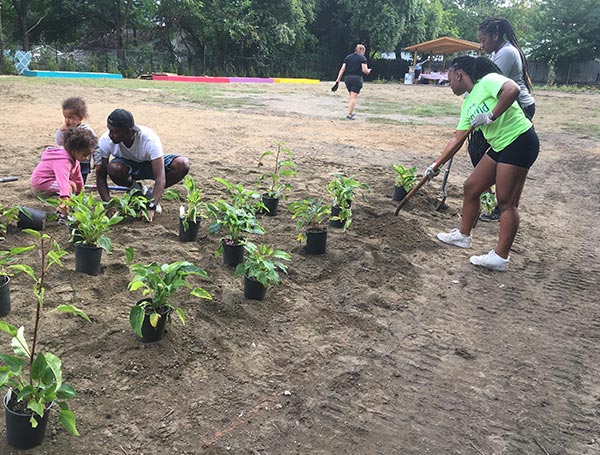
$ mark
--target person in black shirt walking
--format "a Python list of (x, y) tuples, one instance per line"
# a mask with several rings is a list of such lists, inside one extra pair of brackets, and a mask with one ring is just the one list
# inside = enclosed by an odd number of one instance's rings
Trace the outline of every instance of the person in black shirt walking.
[(365, 55), (366, 47), (362, 44), (357, 44), (354, 53), (346, 56), (340, 69), (334, 86), (332, 90), (335, 91), (344, 74), (344, 81), (349, 94), (348, 113), (346, 118), (353, 121), (355, 118), (354, 110), (356, 106), (359, 95), (363, 85), (363, 75), (369, 75), (371, 70), (367, 65), (367, 61)]

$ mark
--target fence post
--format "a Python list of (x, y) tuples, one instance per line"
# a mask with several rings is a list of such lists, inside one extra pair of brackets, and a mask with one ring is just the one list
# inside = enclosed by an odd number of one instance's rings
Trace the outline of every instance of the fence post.
[(105, 72), (108, 73), (109, 73), (109, 64), (108, 55), (108, 51), (109, 50), (105, 49)]

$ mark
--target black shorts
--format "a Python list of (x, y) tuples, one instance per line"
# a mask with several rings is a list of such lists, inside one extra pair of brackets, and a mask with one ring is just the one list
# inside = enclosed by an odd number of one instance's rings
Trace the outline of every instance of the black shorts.
[(347, 75), (344, 79), (345, 84), (348, 91), (349, 92), (351, 92), (359, 94), (363, 86), (363, 77), (361, 76), (351, 75)]
[(529, 169), (536, 160), (539, 153), (539, 139), (533, 127), (519, 136), (510, 144), (501, 151), (498, 152), (491, 150), (487, 153), (488, 156), (498, 163), (510, 164), (516, 166)]

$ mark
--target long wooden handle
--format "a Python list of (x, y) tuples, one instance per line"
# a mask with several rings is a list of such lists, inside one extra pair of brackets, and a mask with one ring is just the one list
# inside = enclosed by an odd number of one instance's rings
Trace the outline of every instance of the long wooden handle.
[[(475, 128), (472, 126), (462, 134), (456, 144), (444, 154), (444, 152), (436, 162), (433, 167), (434, 172), (436, 171), (454, 156), (460, 149), (469, 135)], [(402, 208), (425, 183), (430, 179), (426, 174), (411, 190), (399, 204), (395, 211), (395, 216), (397, 216), (399, 212)]]

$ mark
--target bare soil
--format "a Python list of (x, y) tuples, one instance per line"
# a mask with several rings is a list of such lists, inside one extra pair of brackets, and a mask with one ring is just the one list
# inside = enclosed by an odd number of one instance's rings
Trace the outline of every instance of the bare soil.
[[(202, 103), (157, 90), (151, 81), (139, 89), (96, 87), (91, 83), (0, 78), (0, 176), (18, 175), (18, 182), (0, 184), (0, 202), (51, 210), (31, 190), (28, 178), (61, 120), (60, 102), (68, 96), (83, 95), (91, 112), (89, 123), (101, 135), (107, 114), (117, 106), (132, 110), (138, 123), (156, 129), (167, 151), (185, 154), (192, 162), (191, 173), (211, 201), (224, 197), (223, 187), (211, 178), (222, 177), (252, 187), (259, 176), (258, 156), (276, 141), (285, 141), (301, 167), (294, 189), (276, 217), (261, 218), (267, 233), (261, 240), (293, 254), (289, 272), (261, 303), (243, 298), (242, 283), (214, 254), (219, 238), (208, 235), (205, 221), (198, 242), (182, 243), (177, 240), (178, 204), (166, 201), (156, 222), (128, 221), (113, 229), (114, 251), (103, 256), (101, 274), (95, 277), (74, 273), (74, 259), (65, 228), (51, 222), (45, 230), (70, 251), (62, 268), (50, 273), (41, 339), (43, 348), (62, 357), (65, 378), (79, 393), (72, 403), (81, 437), (71, 438), (52, 415), (44, 444), (29, 453), (54, 455), (77, 454), (151, 455), (172, 454), (496, 454), (599, 455), (600, 341), (598, 216), (600, 173), (598, 137), (582, 129), (578, 114), (598, 115), (599, 95), (538, 92), (536, 127), (542, 143), (541, 155), (531, 170), (522, 198), (521, 223), (507, 273), (492, 273), (469, 265), (469, 255), (485, 253), (495, 246), (499, 224), (480, 222), (474, 232), (474, 246), (468, 251), (441, 245), (434, 234), (458, 226), (463, 182), (472, 169), (465, 150), (458, 154), (449, 181), (448, 211), (435, 212), (442, 177), (431, 182), (395, 217), (392, 164), (416, 165), (421, 172), (438, 155), (453, 132), (461, 100), (446, 87), (367, 84), (354, 122), (344, 120), (346, 97), (342, 90), (332, 95), (329, 82), (305, 87), (279, 84), (223, 88), (223, 99), (237, 103)], [(126, 290), (130, 275), (123, 253), (124, 246), (134, 247), (139, 262), (189, 260), (207, 270), (209, 279), (200, 283), (214, 296), (212, 302), (180, 297), (188, 319), (185, 327), (174, 319), (163, 342), (140, 344), (128, 324), (129, 307), (141, 297)], [(367, 202), (354, 202), (354, 221), (348, 233), (330, 229), (326, 256), (307, 257), (286, 207), (290, 200), (323, 196), (327, 182), (340, 171), (370, 185)], [(4, 320), (32, 329), (34, 302), (27, 276), (16, 276), (11, 283), (13, 310)], [(62, 302), (84, 308), (93, 322), (49, 311)], [(451, 108), (424, 116), (402, 109), (434, 102)], [(31, 243), (27, 235), (12, 230), (1, 248)], [(1, 438), (0, 454), (17, 454)], [(8, 337), (3, 334), (3, 351), (10, 351)]]

